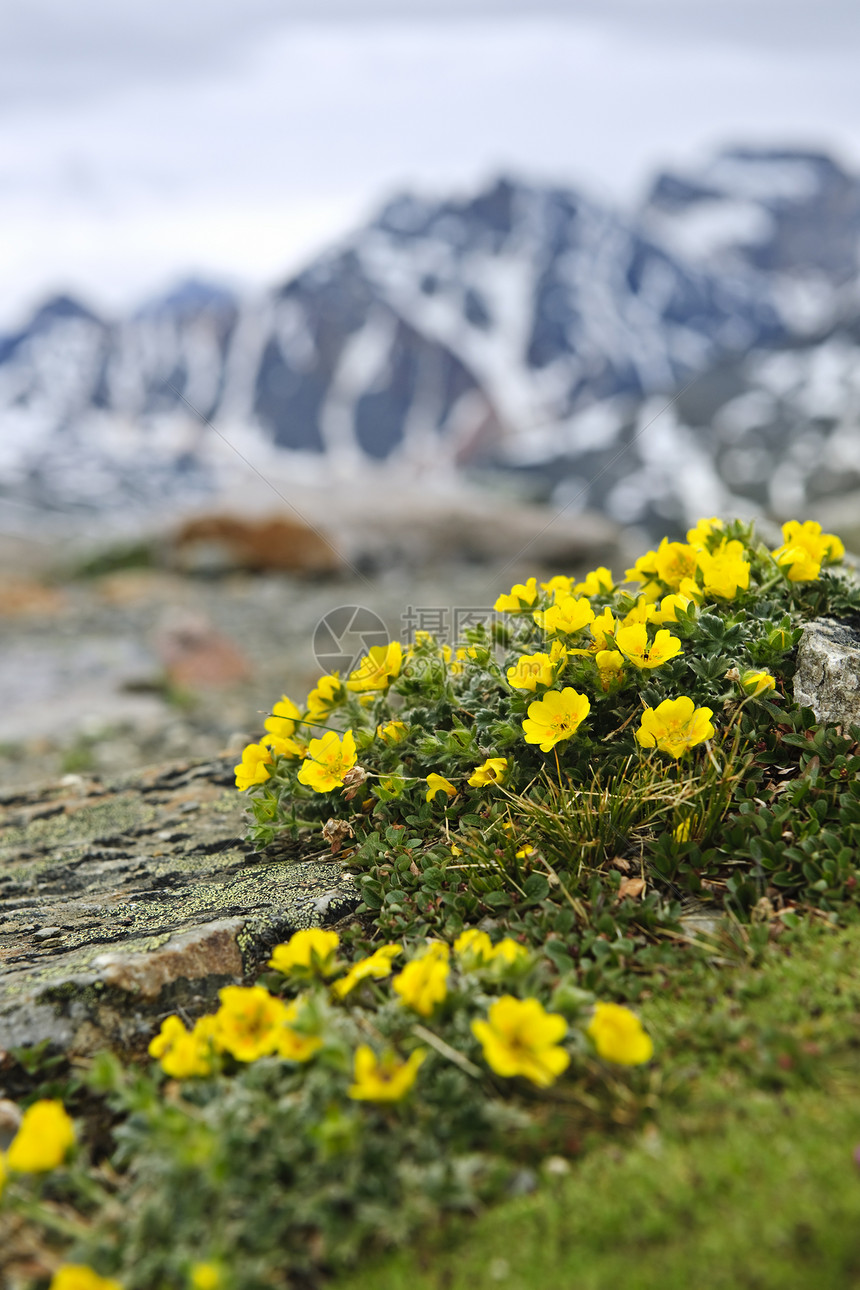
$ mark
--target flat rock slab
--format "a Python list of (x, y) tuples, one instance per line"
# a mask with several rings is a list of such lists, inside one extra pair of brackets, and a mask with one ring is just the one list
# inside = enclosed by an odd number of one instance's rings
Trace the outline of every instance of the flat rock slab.
[(106, 1046), (128, 1052), (142, 1047), (163, 1015), (176, 1010), (191, 1019), (212, 1006), (220, 986), (253, 978), (268, 958), (272, 947), (302, 927), (331, 924), (353, 912), (360, 899), (351, 878), (327, 852), (308, 859), (294, 844), (262, 857), (242, 840), (244, 804), (234, 785), (231, 757), (202, 763), (182, 762), (138, 772), (111, 784), (69, 775), (59, 785), (0, 794), (0, 1052), (49, 1040), (69, 1054), (91, 1053)]
[(799, 705), (812, 708), (817, 720), (850, 726), (860, 724), (860, 628), (856, 624), (830, 619), (819, 619), (809, 624), (805, 629), (798, 648), (797, 668), (794, 680), (794, 699)]

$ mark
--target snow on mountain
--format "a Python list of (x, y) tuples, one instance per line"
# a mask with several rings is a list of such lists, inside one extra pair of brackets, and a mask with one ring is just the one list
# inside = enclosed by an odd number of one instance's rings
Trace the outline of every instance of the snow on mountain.
[(240, 298), (208, 284), (191, 282), (113, 322), (64, 297), (48, 302), (18, 335), (0, 339), (0, 491), (45, 506), (147, 506), (217, 487), (211, 424), (346, 473), (384, 461), (416, 471), (451, 466), (519, 470), (564, 504), (601, 507), (623, 523), (683, 523), (690, 512), (742, 500), (780, 512), (790, 500), (834, 493), (857, 475), (860, 182), (825, 155), (737, 148), (720, 153), (694, 172), (660, 175), (639, 210), (624, 215), (572, 190), (503, 178), (469, 199), (434, 201), (407, 193), (388, 203), (373, 221), (265, 298)]

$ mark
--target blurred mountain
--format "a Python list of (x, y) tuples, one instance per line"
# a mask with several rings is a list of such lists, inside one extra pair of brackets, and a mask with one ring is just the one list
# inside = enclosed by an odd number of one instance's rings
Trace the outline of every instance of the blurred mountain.
[(0, 338), (0, 492), (43, 508), (152, 506), (204, 496), (225, 486), (223, 459), (212, 451), (219, 434), (283, 450), (286, 460), (316, 460), (345, 475), (382, 461), (408, 470), (516, 471), (536, 496), (604, 510), (617, 521), (664, 528), (703, 510), (759, 508), (781, 515), (860, 486), (860, 181), (824, 154), (742, 148), (720, 152), (695, 171), (661, 174), (638, 209), (621, 213), (572, 190), (504, 178), (467, 200), (431, 201), (407, 193), (388, 203), (374, 220), (265, 298), (245, 298), (193, 280), (120, 320), (107, 320), (66, 296), (47, 302), (18, 334)]

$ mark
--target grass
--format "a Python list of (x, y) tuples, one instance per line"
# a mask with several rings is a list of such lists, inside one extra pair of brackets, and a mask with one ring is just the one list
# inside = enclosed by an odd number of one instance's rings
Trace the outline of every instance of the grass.
[(728, 968), (694, 967), (640, 1006), (657, 1046), (662, 1088), (658, 1116), (639, 1133), (597, 1145), (569, 1165), (549, 1159), (537, 1190), (478, 1216), (431, 1231), (420, 1244), (337, 1280), (330, 1290), (472, 1290), (514, 1286), (517, 1290), (654, 1290), (747, 1290), (848, 1290), (860, 1285), (860, 1170), (853, 1153), (860, 1140), (860, 924), (838, 930), (808, 927), (765, 953), (761, 962)]

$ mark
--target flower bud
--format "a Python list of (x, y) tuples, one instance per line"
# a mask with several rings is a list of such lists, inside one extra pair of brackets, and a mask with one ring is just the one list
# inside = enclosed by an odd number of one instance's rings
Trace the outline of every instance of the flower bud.
[(769, 634), (767, 640), (770, 647), (775, 650), (785, 652), (791, 649), (793, 645), (793, 635), (790, 629), (780, 627), (772, 629)]
[(740, 674), (739, 683), (746, 694), (752, 696), (759, 696), (775, 688), (775, 678), (767, 672), (752, 670), (745, 670)]

